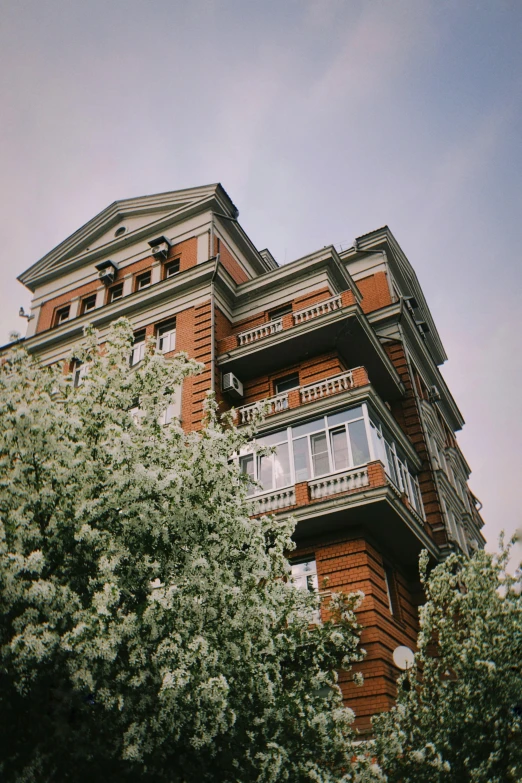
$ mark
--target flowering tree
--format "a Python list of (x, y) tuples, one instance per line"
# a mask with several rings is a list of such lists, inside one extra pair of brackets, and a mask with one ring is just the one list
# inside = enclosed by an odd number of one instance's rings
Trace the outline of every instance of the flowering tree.
[(246, 481), (230, 458), (251, 435), (218, 420), (212, 400), (208, 405), (206, 429), (186, 435), (176, 421), (164, 428), (159, 419), (184, 377), (199, 370), (197, 364), (183, 356), (167, 362), (151, 345), (142, 363), (129, 371), (132, 329), (124, 320), (115, 323), (103, 351), (98, 351), (96, 335), (90, 332), (77, 355), (89, 369), (77, 389), (60, 367), (43, 368), (21, 348), (13, 348), (0, 369), (0, 714), (0, 771), (5, 782), (119, 780), (166, 782), (246, 781), (372, 781), (379, 772), (353, 744), (352, 711), (343, 707), (335, 672), (361, 659), (355, 613), (361, 596), (333, 595), (329, 608), (333, 620), (313, 626), (309, 621), (317, 599), (292, 585), (284, 552), (291, 550), (292, 520), (251, 519)]
[(472, 781), (476, 783), (505, 783), (522, 780), (522, 604), (520, 578), (505, 572), (510, 549), (502, 544), (497, 556), (480, 550), (470, 560), (453, 554), (427, 577), (427, 554), (421, 558), (421, 572), (428, 603), (421, 609), (421, 630), (414, 667), (400, 678), (398, 702), (391, 712), (374, 719), (376, 750), (391, 783), (450, 783)]

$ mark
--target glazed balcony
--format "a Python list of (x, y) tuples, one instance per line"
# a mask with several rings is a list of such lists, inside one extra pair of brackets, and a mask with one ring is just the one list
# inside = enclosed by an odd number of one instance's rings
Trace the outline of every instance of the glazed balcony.
[(398, 374), (360, 307), (352, 302), (347, 291), (339, 295), (321, 301), (301, 310), (283, 315), (281, 318), (266, 322), (223, 339), (219, 342), (217, 362), (221, 372), (232, 372), (242, 381), (247, 381), (264, 374), (272, 373), (316, 355), (336, 351), (347, 366), (352, 367), (364, 365), (372, 383), (384, 399), (396, 399), (402, 395), (404, 390)]
[(368, 534), (390, 552), (401, 556), (404, 563), (415, 571), (421, 549), (425, 548), (438, 557), (437, 547), (427, 532), (422, 505), (416, 510), (406, 492), (400, 490), (389, 477), (381, 461), (375, 461), (363, 466), (299, 483), (292, 486), (261, 493), (252, 497), (252, 514), (257, 515), (275, 513), (290, 514), (296, 519), (295, 539), (301, 541), (320, 535), (343, 532), (351, 528), (355, 534)]
[(239, 425), (250, 423), (256, 410), (261, 406), (265, 406), (265, 415), (269, 416), (293, 408), (297, 407), (359, 387), (366, 386), (369, 382), (365, 368), (359, 367), (342, 373), (331, 376), (311, 384), (304, 385), (296, 389), (239, 407), (236, 411), (236, 420)]

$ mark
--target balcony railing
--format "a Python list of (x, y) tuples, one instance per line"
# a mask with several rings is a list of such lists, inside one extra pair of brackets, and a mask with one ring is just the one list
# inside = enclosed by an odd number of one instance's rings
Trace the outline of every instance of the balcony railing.
[(263, 400), (259, 402), (252, 403), (237, 409), (238, 423), (241, 424), (247, 424), (252, 420), (254, 412), (262, 405), (267, 405), (266, 415), (269, 415), (280, 412), (288, 408), (288, 393), (284, 393)]
[(354, 384), (352, 371), (351, 370), (344, 373), (332, 376), (315, 383), (300, 387), (300, 393), (301, 403), (303, 404), (353, 388)]
[(338, 295), (329, 299), (320, 301), (313, 305), (293, 313), (293, 320), (295, 325), (305, 322), (319, 316), (327, 314), (342, 307), (342, 297)]
[(310, 499), (315, 500), (320, 499), (343, 492), (362, 488), (369, 485), (368, 471), (366, 466), (360, 468), (356, 468), (339, 474), (332, 474), (322, 478), (312, 480), (308, 482), (310, 493)]
[[(349, 390), (355, 387), (367, 384), (368, 380), (364, 368), (355, 368), (346, 372), (330, 376), (315, 383), (302, 386), (295, 390), (299, 392), (299, 403), (295, 399), (293, 404), (304, 404)], [(269, 406), (266, 415), (271, 415), (286, 410), (290, 407), (289, 392), (260, 400), (238, 408), (236, 412), (238, 425), (250, 423), (254, 412), (256, 408), (265, 404)]]
[(240, 346), (248, 345), (261, 339), (281, 331), (283, 326), (282, 318), (281, 318), (260, 325), (260, 326), (245, 331), (237, 334), (238, 344)]
[(295, 505), (296, 501), (295, 491), (295, 487), (291, 486), (283, 489), (276, 490), (257, 496), (252, 500), (253, 504), (254, 514), (260, 514), (271, 513), (280, 509)]

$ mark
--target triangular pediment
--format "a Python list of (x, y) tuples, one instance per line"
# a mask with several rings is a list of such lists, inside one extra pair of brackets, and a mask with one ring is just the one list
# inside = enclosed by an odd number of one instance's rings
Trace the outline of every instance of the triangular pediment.
[(101, 253), (108, 255), (134, 239), (138, 239), (144, 232), (161, 233), (161, 227), (167, 221), (181, 220), (199, 207), (202, 209), (214, 199), (219, 200), (220, 208), (234, 214), (237, 210), (220, 184), (206, 186), (117, 201), (108, 206), (28, 269), (17, 279), (33, 290), (40, 281), (63, 273), (73, 264)]

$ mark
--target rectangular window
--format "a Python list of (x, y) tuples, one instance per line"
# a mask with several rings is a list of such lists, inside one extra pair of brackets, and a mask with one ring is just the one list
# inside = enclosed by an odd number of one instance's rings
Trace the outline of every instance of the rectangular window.
[(352, 452), (352, 463), (355, 467), (357, 465), (366, 464), (370, 459), (369, 451), (364, 420), (362, 419), (348, 423), (349, 438)]
[(143, 289), (151, 285), (151, 272), (150, 270), (146, 272), (137, 276), (136, 279), (136, 283), (135, 290), (138, 291)]
[(70, 305), (61, 308), (56, 311), (55, 318), (55, 327), (63, 323), (69, 319), (70, 311)]
[(290, 562), (292, 576), (294, 583), (298, 588), (312, 592), (318, 592), (318, 584), (317, 567), (315, 558), (312, 557), (303, 562)]
[(171, 277), (176, 274), (180, 271), (180, 259), (175, 259), (164, 264), (164, 271), (163, 275), (164, 279)]
[(272, 456), (273, 460), (274, 479), (275, 487), (279, 488), (287, 486), (291, 483), (291, 475), (289, 451), (289, 444), (286, 442), (280, 444), (276, 447), (275, 452)]
[(167, 353), (175, 349), (176, 337), (176, 321), (171, 321), (157, 327), (157, 350), (162, 353)]
[(88, 364), (84, 364), (79, 360), (75, 360), (74, 363), (72, 373), (73, 387), (76, 388), (82, 384), (84, 379), (88, 372)]
[(134, 340), (130, 360), (130, 365), (131, 367), (143, 360), (145, 353), (145, 330), (135, 333)]
[(94, 294), (84, 298), (81, 303), (80, 314), (83, 315), (89, 312), (94, 309), (95, 309), (96, 305), (96, 294)]
[(310, 443), (311, 441), (312, 463), (314, 476), (324, 475), (330, 472), (329, 460), (326, 433), (322, 432), (311, 436)]
[[(240, 457), (239, 460), (240, 469), (242, 473), (248, 476), (253, 483), (255, 481), (254, 468), (254, 454), (249, 454)], [(249, 488), (248, 495), (254, 494), (255, 488), (252, 482)]]
[(276, 380), (274, 383), (275, 394), (281, 394), (292, 389), (299, 387), (299, 373), (293, 373), (295, 374), (285, 376)]
[(108, 295), (108, 302), (111, 303), (123, 297), (123, 282), (109, 288)]
[(292, 313), (292, 304), (288, 303), (272, 310), (269, 313), (269, 320), (273, 321), (274, 320), (279, 320), (282, 316), (287, 314)]
[(273, 489), (273, 476), (272, 455), (257, 455), (257, 470), (258, 480), (261, 486), (262, 490), (267, 491)]
[(348, 444), (345, 427), (341, 429), (333, 430), (330, 432), (331, 444), (331, 448), (335, 471), (347, 469), (349, 464)]
[(295, 474), (295, 479), (296, 483), (302, 482), (308, 480), (310, 474), (309, 463), (308, 438), (304, 437), (293, 441), (294, 464)]

